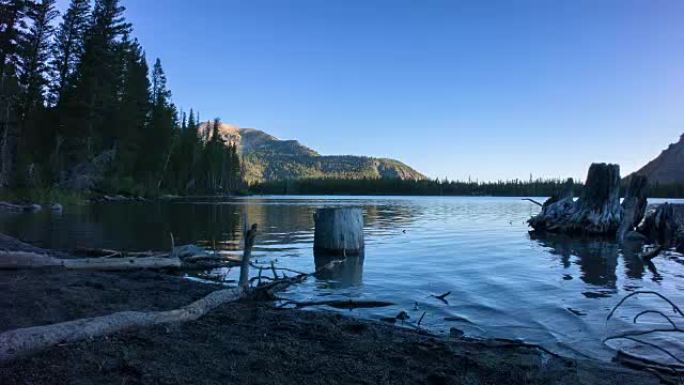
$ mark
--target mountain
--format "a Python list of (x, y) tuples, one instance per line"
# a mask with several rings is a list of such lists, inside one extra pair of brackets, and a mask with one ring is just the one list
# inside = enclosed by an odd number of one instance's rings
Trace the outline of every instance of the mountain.
[[(314, 150), (294, 140), (281, 140), (263, 131), (251, 128), (240, 128), (234, 125), (222, 123), (219, 127), (219, 133), (225, 142), (237, 144), (238, 150), (242, 155), (245, 180), (250, 183), (288, 179), (333, 177), (338, 178), (394, 178), (419, 180), (426, 177), (404, 163), (393, 159), (346, 155), (338, 156), (321, 155)], [(211, 136), (211, 130), (207, 130), (207, 122), (201, 124), (198, 131), (207, 141)]]
[(677, 183), (684, 183), (684, 133), (677, 143), (673, 143), (658, 156), (636, 172), (634, 173), (647, 176), (650, 183), (666, 184)]

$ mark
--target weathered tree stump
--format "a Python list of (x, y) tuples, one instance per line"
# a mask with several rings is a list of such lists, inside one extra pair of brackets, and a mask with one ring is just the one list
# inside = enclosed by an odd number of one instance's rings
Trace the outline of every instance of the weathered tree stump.
[(251, 254), (257, 232), (258, 227), (256, 223), (251, 226), (250, 230), (246, 230), (246, 225), (245, 223), (244, 244), (244, 248), (243, 255), (241, 261), (241, 265), (239, 281), (239, 288), (247, 288), (249, 285), (249, 269)]
[(625, 239), (626, 234), (635, 229), (643, 219), (646, 210), (647, 202), (646, 192), (648, 184), (647, 177), (640, 175), (636, 175), (630, 178), (629, 185), (625, 198), (622, 203), (622, 219), (619, 227), (617, 231), (617, 239), (621, 244)]
[(665, 203), (658, 206), (647, 214), (643, 221), (639, 226), (637, 231), (645, 236), (650, 243), (654, 243), (668, 248), (674, 247), (680, 252), (684, 252), (684, 204), (675, 204)]
[(363, 217), (362, 209), (358, 208), (323, 208), (317, 210), (314, 216), (315, 227), (314, 238), (314, 255), (341, 256), (353, 256), (362, 255), (364, 250)]
[(622, 219), (622, 208), (620, 204), (620, 177), (618, 165), (601, 163), (595, 163), (590, 166), (584, 189), (579, 199), (573, 201), (571, 192), (566, 189), (560, 196), (555, 196), (546, 201), (538, 215), (532, 218), (527, 222), (537, 231), (544, 231), (571, 234), (604, 235), (615, 235)]

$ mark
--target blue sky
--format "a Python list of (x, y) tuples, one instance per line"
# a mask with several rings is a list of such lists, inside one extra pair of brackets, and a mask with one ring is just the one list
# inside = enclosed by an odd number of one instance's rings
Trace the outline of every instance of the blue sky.
[(121, 0), (150, 61), (160, 56), (178, 107), (199, 109), (203, 119), (217, 117), (240, 126), (260, 128), (282, 139), (296, 139), (324, 154), (353, 154), (398, 158), (431, 177), (487, 180), (538, 177), (584, 177), (588, 165), (595, 160), (620, 163), (623, 175), (637, 169), (684, 133), (684, 0), (467, 1), (399, 0), (193, 0)]

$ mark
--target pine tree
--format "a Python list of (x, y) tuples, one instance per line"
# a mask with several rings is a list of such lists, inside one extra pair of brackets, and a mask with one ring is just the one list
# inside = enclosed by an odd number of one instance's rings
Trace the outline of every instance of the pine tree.
[(74, 163), (83, 161), (109, 146), (114, 136), (118, 98), (120, 91), (122, 74), (120, 42), (122, 37), (130, 33), (130, 26), (123, 18), (124, 7), (120, 6), (118, 0), (96, 0), (90, 24), (85, 34), (84, 49), (74, 75), (74, 88), (64, 95), (65, 105), (60, 112), (60, 121), (67, 143), (65, 151), (71, 158), (68, 163)]
[(146, 184), (150, 184), (150, 177), (155, 178), (157, 188), (161, 186), (162, 179), (158, 177), (160, 173), (163, 175), (171, 158), (172, 142), (176, 125), (176, 110), (170, 99), (171, 94), (166, 85), (166, 77), (162, 68), (160, 60), (156, 59), (151, 75), (152, 95), (152, 105), (149, 125), (145, 130), (143, 142), (145, 146), (145, 155), (139, 170), (148, 175)]
[(122, 72), (120, 97), (113, 136), (112, 141), (117, 150), (117, 169), (116, 173), (119, 178), (128, 178), (129, 180), (124, 187), (130, 188), (133, 183), (132, 178), (136, 171), (136, 164), (140, 155), (144, 148), (143, 135), (148, 123), (148, 117), (151, 106), (151, 96), (147, 62), (138, 41), (130, 42), (125, 35), (120, 46), (123, 70)]
[(50, 40), (54, 32), (51, 22), (58, 14), (54, 7), (55, 0), (43, 0), (39, 3), (33, 3), (29, 8), (27, 16), (31, 23), (20, 51), (18, 65), (20, 83), (24, 89), (20, 114), (20, 119), (25, 122), (36, 108), (43, 105), (48, 83), (48, 62), (50, 51)]
[(55, 42), (53, 49), (53, 58), (51, 63), (54, 77), (52, 87), (53, 99), (55, 103), (58, 103), (66, 87), (73, 82), (72, 78), (79, 60), (83, 53), (85, 44), (84, 39), (88, 27), (90, 8), (90, 0), (71, 0), (70, 4), (56, 33)]
[(27, 17), (30, 21), (30, 26), (21, 47), (19, 64), (18, 68), (20, 84), (22, 88), (22, 95), (19, 107), (19, 126), (17, 145), (18, 149), (18, 161), (20, 172), (18, 176), (31, 185), (40, 182), (43, 174), (40, 169), (40, 164), (45, 162), (46, 149), (50, 146), (52, 135), (52, 126), (45, 130), (42, 127), (45, 122), (47, 96), (49, 81), (49, 58), (51, 47), (51, 41), (54, 31), (52, 20), (57, 17), (58, 13), (54, 8), (55, 0), (42, 0), (41, 2), (31, 4), (27, 13)]
[(0, 187), (9, 186), (13, 181), (18, 130), (17, 107), (20, 103), (20, 90), (18, 82), (17, 70), (19, 58), (20, 47), (25, 37), (26, 17), (29, 6), (28, 0), (0, 0), (0, 136)]

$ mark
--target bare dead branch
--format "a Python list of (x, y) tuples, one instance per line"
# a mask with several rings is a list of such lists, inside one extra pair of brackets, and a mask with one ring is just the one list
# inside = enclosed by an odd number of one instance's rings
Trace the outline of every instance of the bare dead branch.
[(649, 294), (657, 296), (671, 305), (674, 311), (684, 317), (684, 312), (675, 304), (670, 300), (661, 294), (657, 292), (653, 291), (636, 291), (629, 294), (624, 297), (616, 304), (608, 315), (606, 321), (610, 320), (610, 319), (618, 308), (628, 299), (639, 294)]
[(541, 207), (543, 207), (543, 204), (533, 199), (529, 198), (522, 198), (522, 200), (528, 201), (537, 205)]
[(678, 329), (678, 327), (669, 316), (666, 315), (660, 311), (656, 310), (645, 310), (643, 311), (638, 313), (633, 319), (633, 323), (637, 323), (638, 319), (643, 315), (648, 314), (657, 314), (664, 318), (671, 324), (674, 329)]

